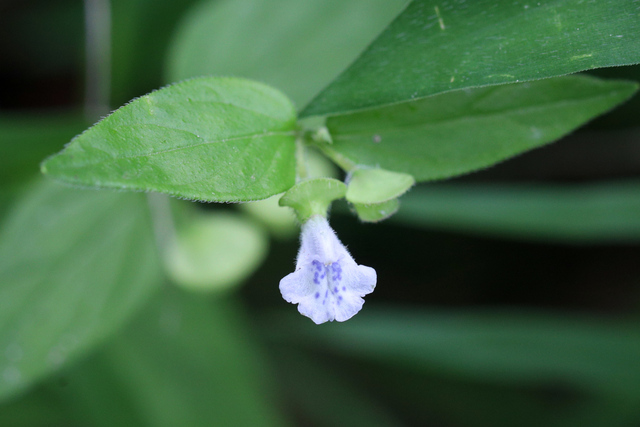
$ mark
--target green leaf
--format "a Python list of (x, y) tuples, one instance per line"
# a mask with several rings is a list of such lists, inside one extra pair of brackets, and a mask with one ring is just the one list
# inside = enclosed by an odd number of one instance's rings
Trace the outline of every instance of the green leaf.
[(0, 398), (4, 398), (21, 390), (85, 352), (113, 333), (143, 304), (160, 283), (160, 270), (150, 228), (145, 198), (139, 195), (71, 190), (49, 182), (39, 182), (11, 211), (0, 229), (0, 347), (5, 357), (0, 358)]
[(374, 204), (353, 204), (354, 207), (359, 218), (364, 222), (379, 222), (392, 216), (399, 210), (399, 199), (392, 199), (385, 202)]
[(161, 192), (185, 198), (209, 201), (243, 201), (263, 199), (286, 190), (295, 183), (295, 112), (289, 100), (278, 91), (262, 84), (236, 78), (201, 78), (187, 81), (162, 89), (132, 101), (74, 139), (62, 153), (47, 160), (42, 167), (42, 171), (61, 181), (92, 187), (107, 187)]
[(409, 175), (376, 168), (374, 169), (356, 169), (351, 175), (347, 185), (346, 199), (355, 204), (376, 204), (392, 200), (399, 197), (411, 188), (415, 183), (414, 178)]
[(174, 38), (167, 60), (167, 82), (205, 75), (231, 75), (255, 79), (273, 85), (289, 96), (298, 107), (302, 107), (348, 65), (393, 18), (405, 4), (405, 0), (370, 0), (366, 2), (335, 0), (241, 0), (216, 0), (203, 2), (191, 10), (182, 22)]
[(605, 81), (585, 76), (568, 76), (527, 83), (497, 86), (452, 92), (416, 101), (397, 104), (390, 106), (327, 118), (327, 125), (334, 142), (321, 147), (329, 154), (335, 152), (356, 164), (368, 165), (413, 175), (417, 181), (440, 179), (466, 173), (489, 166), (527, 150), (541, 146), (562, 136), (590, 119), (624, 101), (635, 92), (637, 84), (621, 81)]
[(502, 237), (573, 243), (638, 242), (640, 238), (640, 181), (629, 181), (573, 185), (531, 184), (466, 184), (427, 186), (414, 190), (403, 198), (403, 207), (393, 220), (419, 227), (437, 228)]
[(299, 220), (303, 223), (313, 215), (317, 215), (326, 216), (329, 207), (333, 201), (344, 197), (347, 189), (346, 185), (341, 181), (331, 178), (317, 178), (304, 181), (297, 184), (288, 191), (281, 197), (279, 202), (280, 206), (288, 206), (295, 210)]
[(68, 385), (60, 392), (75, 412), (80, 425), (100, 427), (114, 426), (197, 427), (212, 425), (227, 426), (287, 426), (277, 409), (274, 391), (266, 385), (269, 377), (261, 358), (261, 349), (248, 329), (240, 306), (232, 298), (206, 299), (167, 288), (122, 334), (89, 359), (68, 370), (62, 378)]
[(640, 357), (640, 330), (636, 321), (617, 321), (581, 316), (554, 315), (546, 313), (475, 310), (463, 312), (430, 310), (426, 311), (409, 310), (405, 307), (396, 309), (378, 309), (370, 307), (368, 311), (359, 314), (359, 318), (343, 325), (329, 325), (325, 328), (304, 327), (302, 323), (288, 322), (284, 318), (268, 325), (268, 329), (309, 346), (408, 369), (420, 373), (437, 373), (455, 378), (464, 377), (491, 383), (510, 385), (537, 384), (561, 384), (594, 393), (606, 393), (611, 396), (624, 397), (640, 404), (640, 367), (637, 362)]
[(69, 413), (70, 411), (59, 400), (56, 395), (43, 387), (40, 387), (19, 398), (0, 404), (0, 425), (15, 427), (43, 427), (66, 426), (74, 425), (72, 417)]
[(177, 228), (176, 238), (171, 240), (164, 254), (165, 264), (172, 279), (179, 285), (187, 289), (197, 291), (218, 291), (225, 290), (237, 285), (255, 271), (267, 255), (268, 241), (265, 232), (257, 225), (238, 216), (222, 212), (203, 212), (191, 216), (188, 222)]
[(584, 6), (577, 0), (559, 0), (543, 2), (529, 2), (481, 0), (453, 3), (430, 0), (414, 0), (359, 58), (311, 102), (301, 116), (332, 114), (415, 99), (458, 89), (542, 79), (595, 68), (633, 64), (640, 62), (640, 52), (636, 36), (640, 31), (637, 2), (633, 0), (604, 0)]

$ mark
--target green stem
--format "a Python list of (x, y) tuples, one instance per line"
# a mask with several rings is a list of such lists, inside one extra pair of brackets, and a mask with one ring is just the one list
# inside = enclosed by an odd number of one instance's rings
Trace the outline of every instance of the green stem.
[(162, 194), (152, 193), (148, 193), (147, 200), (149, 205), (153, 227), (157, 245), (162, 255), (164, 256), (166, 249), (169, 245), (174, 244), (177, 239), (177, 234), (170, 200), (168, 196)]
[(111, 76), (111, 13), (109, 0), (84, 0), (85, 22), (85, 44), (86, 66), (85, 98), (84, 103), (85, 115), (90, 121), (94, 121), (98, 118), (105, 115), (110, 111), (109, 104), (109, 96)]
[(346, 172), (348, 173), (356, 168), (357, 164), (345, 156), (336, 151), (332, 148), (333, 140), (328, 130), (325, 126), (321, 126), (312, 131), (308, 131), (304, 134), (304, 138), (308, 144), (312, 145), (321, 151), (325, 155)]
[(341, 168), (348, 173), (356, 168), (357, 164), (350, 159), (334, 150), (330, 145), (326, 144), (318, 144), (314, 145), (325, 154), (329, 158)]
[(297, 177), (298, 181), (304, 180), (304, 179), (308, 178), (308, 170), (306, 165), (305, 156), (305, 146), (303, 140), (304, 139), (300, 137), (296, 139), (296, 149)]

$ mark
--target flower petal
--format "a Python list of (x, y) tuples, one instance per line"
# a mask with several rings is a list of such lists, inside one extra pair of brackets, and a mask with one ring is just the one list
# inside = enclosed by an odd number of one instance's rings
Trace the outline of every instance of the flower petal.
[(335, 320), (344, 321), (352, 317), (361, 309), (364, 303), (362, 297), (374, 290), (377, 278), (374, 268), (357, 265), (346, 249), (339, 240), (324, 217), (313, 217), (303, 225), (301, 246), (298, 256), (296, 270), (281, 280), (280, 287), (283, 298), (288, 302), (297, 303), (299, 312), (310, 318), (317, 324)]

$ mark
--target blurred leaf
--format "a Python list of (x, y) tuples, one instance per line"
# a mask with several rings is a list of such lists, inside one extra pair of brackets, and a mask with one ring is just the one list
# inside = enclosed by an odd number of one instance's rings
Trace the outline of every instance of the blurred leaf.
[(314, 426), (321, 426), (334, 427), (337, 423), (342, 427), (355, 426), (381, 427), (402, 425), (389, 412), (383, 404), (370, 396), (363, 384), (354, 384), (344, 375), (323, 365), (320, 361), (286, 347), (277, 349), (273, 358), (279, 368), (279, 377), (284, 383), (288, 392), (287, 399), (290, 405), (310, 419)]
[(86, 128), (87, 122), (78, 114), (17, 115), (3, 114), (0, 118), (0, 187), (15, 185), (32, 178), (39, 173), (39, 164), (43, 159), (57, 151), (74, 136)]
[(4, 402), (0, 405), (0, 425), (14, 427), (46, 427), (73, 426), (70, 411), (62, 403), (56, 394), (40, 387), (21, 397), (12, 401)]
[(134, 97), (142, 95), (165, 83), (162, 78), (163, 68), (167, 49), (175, 28), (187, 9), (199, 1), (197, 0), (110, 0), (112, 8), (112, 104), (121, 105)]
[(287, 207), (279, 206), (280, 194), (264, 200), (254, 202), (239, 204), (238, 207), (243, 211), (259, 221), (266, 226), (271, 233), (277, 238), (285, 239), (293, 237), (298, 234), (298, 227), (296, 221), (296, 217), (293, 211)]
[(437, 2), (433, 0), (414, 0), (353, 64), (316, 97), (303, 112), (302, 116), (333, 114), (420, 98), (457, 89), (542, 79), (595, 68), (639, 63), (640, 59), (636, 36), (640, 30), (636, 0), (604, 0), (585, 7), (580, 0), (560, 0), (538, 3), (479, 0), (471, 2)]
[(159, 284), (159, 267), (152, 237), (149, 229), (145, 198), (139, 195), (71, 190), (49, 182), (39, 182), (15, 206), (0, 228), (0, 347), (5, 357), (0, 358), (0, 397), (4, 398), (23, 389), (94, 346), (117, 330), (122, 324), (149, 296)]
[[(611, 113), (603, 115), (594, 121), (590, 126), (600, 128), (633, 127), (638, 126), (638, 115), (637, 113), (640, 109), (640, 96), (637, 95)], [(603, 68), (590, 71), (588, 73), (605, 79), (622, 79), (640, 82), (640, 65), (632, 65), (634, 66)]]
[(602, 393), (634, 400), (640, 404), (640, 329), (635, 321), (620, 321), (574, 316), (565, 316), (531, 312), (483, 311), (448, 312), (435, 310), (421, 311), (406, 309), (376, 309), (371, 307), (361, 312), (358, 319), (339, 325), (328, 325), (322, 328), (307, 327), (301, 322), (277, 322), (269, 325), (269, 329), (314, 347), (409, 369), (424, 373), (437, 372), (442, 375), (471, 378), (487, 382), (508, 385), (524, 384), (574, 386), (587, 392)]
[(195, 291), (222, 291), (237, 285), (254, 272), (264, 259), (267, 253), (268, 245), (267, 235), (259, 226), (237, 215), (221, 212), (201, 212), (192, 216), (187, 223), (177, 228), (176, 238), (171, 241), (164, 254), (165, 264), (172, 279), (180, 286)]
[(275, 399), (266, 384), (268, 376), (260, 358), (260, 350), (248, 331), (239, 307), (234, 300), (227, 298), (210, 300), (188, 295), (168, 288), (126, 330), (99, 353), (69, 370), (64, 377), (68, 384), (62, 392), (84, 425), (101, 426), (173, 427), (178, 426), (281, 426), (286, 424), (274, 405)]
[(302, 107), (352, 61), (401, 9), (407, 0), (372, 0), (366, 1), (320, 0), (216, 0), (201, 3), (185, 17), (173, 41), (167, 63), (167, 80), (172, 81), (204, 75), (234, 75), (258, 80), (270, 84), (286, 93), (298, 107)]
[(626, 427), (636, 425), (640, 418), (637, 398), (621, 399), (575, 390), (562, 383), (548, 384), (522, 384), (510, 385), (484, 381), (437, 371), (421, 373), (388, 365), (382, 366), (359, 359), (350, 363), (361, 368), (360, 377), (353, 381), (366, 379), (369, 392), (376, 393), (395, 413), (402, 414), (404, 425), (431, 425), (487, 427), (616, 427)]
[(42, 170), (58, 180), (88, 186), (155, 191), (185, 198), (209, 201), (245, 201), (263, 199), (286, 190), (294, 184), (295, 176), (294, 156), (295, 148), (295, 112), (289, 100), (278, 91), (262, 84), (236, 78), (202, 78), (191, 80), (167, 87), (135, 100), (121, 108), (73, 140), (66, 150), (44, 162)]
[(513, 85), (505, 85), (452, 92), (415, 101), (353, 113), (328, 117), (327, 126), (333, 138), (333, 144), (322, 146), (327, 151), (334, 151), (358, 164), (375, 166), (412, 175), (419, 181), (447, 178), (486, 167), (527, 150), (549, 143), (625, 100), (635, 92), (637, 84), (623, 81), (607, 81), (585, 76), (569, 76)]
[(440, 228), (495, 236), (571, 243), (638, 242), (640, 237), (640, 182), (633, 180), (605, 183), (564, 185), (542, 184), (465, 184), (424, 186), (416, 189), (403, 198), (402, 209), (395, 217), (395, 221), (418, 227)]

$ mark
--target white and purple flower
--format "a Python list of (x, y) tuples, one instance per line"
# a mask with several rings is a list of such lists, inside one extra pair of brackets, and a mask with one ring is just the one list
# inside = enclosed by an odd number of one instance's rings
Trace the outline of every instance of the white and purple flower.
[(301, 244), (297, 259), (296, 270), (280, 280), (280, 290), (283, 297), (287, 302), (297, 304), (300, 313), (310, 318), (317, 324), (335, 320), (342, 322), (354, 316), (362, 308), (364, 301), (362, 297), (374, 290), (377, 278), (373, 268), (357, 264), (340, 241), (326, 219), (319, 215), (314, 215), (302, 225)]

